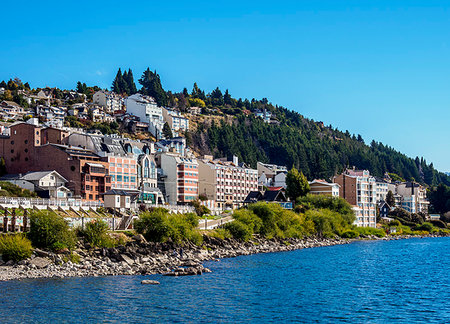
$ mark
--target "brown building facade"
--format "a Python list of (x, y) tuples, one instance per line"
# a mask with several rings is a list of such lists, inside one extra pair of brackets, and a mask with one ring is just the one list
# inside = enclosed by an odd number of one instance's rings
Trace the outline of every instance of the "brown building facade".
[(74, 194), (74, 196), (79, 196), (83, 199), (93, 201), (102, 199), (102, 194), (111, 189), (111, 178), (108, 171), (109, 166), (108, 162), (101, 161), (101, 157), (91, 151), (85, 149), (72, 147), (60, 144), (67, 135), (64, 131), (53, 128), (41, 128), (31, 124), (23, 123), (19, 123), (10, 127), (10, 136), (6, 136), (0, 137), (0, 153), (5, 162), (6, 170), (8, 174), (26, 173), (30, 171), (52, 170), (56, 171), (69, 181), (66, 185)]

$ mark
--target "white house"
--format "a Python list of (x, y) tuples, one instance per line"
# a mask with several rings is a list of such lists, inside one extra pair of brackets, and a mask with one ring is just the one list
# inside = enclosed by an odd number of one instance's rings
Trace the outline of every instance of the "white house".
[(71, 196), (71, 191), (65, 187), (65, 183), (68, 181), (56, 171), (39, 171), (37, 172), (29, 172), (24, 175), (9, 175), (3, 178), (4, 180), (14, 184), (24, 189), (36, 192), (40, 197), (45, 198), (66, 198)]
[(184, 132), (188, 130), (189, 128), (189, 119), (185, 117), (178, 111), (173, 110), (165, 108), (162, 108), (163, 118), (164, 118), (164, 122), (167, 122), (171, 129), (175, 134), (175, 136), (178, 136), (180, 131)]
[(101, 90), (96, 92), (95, 92), (93, 96), (93, 103), (101, 106), (109, 113), (123, 109), (123, 100), (117, 93)]
[(153, 98), (148, 96), (144, 96), (140, 94), (135, 94), (128, 97), (125, 100), (126, 109), (129, 114), (139, 117), (141, 122), (145, 122), (149, 123), (149, 131), (159, 140), (162, 136), (162, 131), (164, 123), (162, 108), (158, 106), (156, 102)]

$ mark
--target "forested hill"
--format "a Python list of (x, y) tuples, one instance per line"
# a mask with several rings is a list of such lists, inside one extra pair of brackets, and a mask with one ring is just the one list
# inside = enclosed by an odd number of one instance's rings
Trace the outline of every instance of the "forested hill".
[[(360, 136), (351, 135), (348, 131), (342, 132), (306, 118), (297, 113), (281, 107), (273, 106), (265, 100), (259, 101), (252, 100), (249, 107), (231, 107), (223, 106), (219, 107), (221, 113), (234, 115), (233, 118), (224, 119), (220, 122), (215, 122), (207, 119), (197, 127), (197, 131), (190, 134), (190, 143), (196, 151), (202, 154), (212, 154), (217, 157), (235, 155), (242, 161), (246, 162), (255, 167), (257, 161), (284, 165), (289, 168), (293, 166), (301, 170), (310, 179), (319, 178), (328, 179), (348, 166), (354, 166), (360, 169), (368, 169), (373, 175), (382, 176), (385, 172), (394, 173), (407, 180), (413, 180), (430, 185), (436, 185), (440, 183), (450, 184), (450, 178), (446, 175), (435, 170), (432, 163), (428, 164), (423, 158), (412, 159), (388, 146), (373, 141), (367, 146)], [(270, 124), (247, 112), (265, 109), (272, 112), (276, 117)]]
[[(368, 169), (373, 175), (382, 176), (385, 172), (394, 173), (407, 180), (413, 180), (430, 185), (445, 184), (450, 186), (450, 177), (434, 169), (432, 163), (428, 164), (423, 158), (410, 158), (388, 146), (373, 141), (367, 146), (361, 136), (352, 135), (347, 131), (345, 133), (304, 117), (298, 113), (272, 104), (265, 98), (260, 100), (236, 99), (232, 97), (228, 90), (223, 93), (218, 87), (207, 94), (195, 84), (190, 92), (185, 88), (179, 94), (164, 90), (158, 74), (147, 69), (138, 81), (142, 86), (141, 93), (153, 96), (159, 105), (172, 107), (181, 111), (188, 111), (190, 107), (201, 107), (206, 118), (195, 119), (196, 129), (186, 134), (189, 144), (200, 154), (212, 154), (217, 157), (236, 155), (243, 161), (255, 167), (258, 161), (299, 168), (310, 179), (317, 178), (328, 179), (348, 166), (354, 166), (360, 169)], [(265, 122), (254, 113), (265, 111), (272, 113), (269, 124)], [(131, 69), (126, 76), (133, 85)], [(125, 90), (119, 91), (129, 93)]]

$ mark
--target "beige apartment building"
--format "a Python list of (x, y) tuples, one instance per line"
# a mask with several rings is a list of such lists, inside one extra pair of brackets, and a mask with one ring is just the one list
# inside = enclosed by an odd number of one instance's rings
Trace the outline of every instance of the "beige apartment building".
[(199, 160), (199, 194), (205, 195), (207, 199), (215, 201), (215, 207), (220, 209), (231, 208), (237, 208), (243, 205), (245, 199), (250, 192), (258, 190), (258, 171), (248, 167), (243, 163), (238, 163), (238, 158), (234, 155), (232, 162), (225, 159), (219, 159), (213, 160), (212, 156), (204, 156), (204, 158)]
[(377, 195), (376, 188), (376, 182), (374, 177), (370, 175), (370, 172), (366, 170), (361, 170), (347, 169), (341, 174), (333, 178), (333, 182), (340, 185), (340, 197), (344, 198), (348, 203), (352, 205), (356, 216), (355, 225), (363, 227), (376, 227), (376, 199)]

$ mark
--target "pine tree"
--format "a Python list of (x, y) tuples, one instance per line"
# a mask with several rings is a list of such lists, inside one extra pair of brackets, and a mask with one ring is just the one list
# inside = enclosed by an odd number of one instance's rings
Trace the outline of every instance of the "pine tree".
[(118, 94), (120, 94), (122, 91), (121, 86), (123, 82), (123, 76), (121, 70), (121, 68), (119, 68), (115, 78), (112, 84), (112, 91)]
[(395, 200), (393, 192), (390, 190), (389, 190), (386, 196), (386, 203), (391, 207), (395, 207)]
[(168, 123), (166, 122), (163, 127), (163, 131), (162, 129), (163, 134), (166, 139), (170, 139), (173, 138), (173, 134)]
[(128, 87), (129, 93), (129, 95), (132, 95), (138, 92), (137, 91), (136, 85), (134, 81), (134, 77), (131, 68), (128, 71), (126, 82)]
[(226, 89), (223, 99), (224, 100), (224, 104), (231, 105), (232, 103), (232, 98), (230, 94), (229, 93), (228, 89)]
[(156, 72), (157, 71), (153, 72), (148, 68), (143, 74), (139, 80), (139, 82), (142, 86), (142, 91), (141, 89), (142, 94), (147, 95), (153, 97), (159, 106), (167, 106), (167, 95), (163, 88), (161, 84), (160, 77)]

